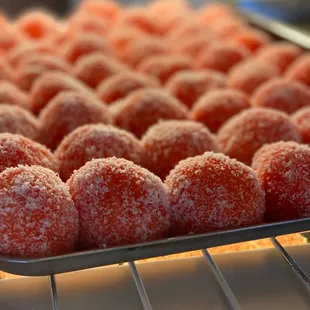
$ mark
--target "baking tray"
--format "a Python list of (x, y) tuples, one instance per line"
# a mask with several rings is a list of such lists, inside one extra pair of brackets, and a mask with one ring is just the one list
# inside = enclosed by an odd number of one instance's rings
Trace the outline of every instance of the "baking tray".
[(159, 241), (105, 249), (79, 252), (75, 252), (70, 254), (45, 258), (21, 259), (0, 256), (0, 270), (10, 273), (27, 276), (43, 276), (57, 274), (114, 264), (167, 255), (213, 247), (222, 245), (271, 237), (310, 230), (310, 218), (305, 219), (267, 224), (225, 231), (214, 232), (205, 234), (196, 235), (164, 239)]
[[(173, 254), (212, 247), (240, 242), (244, 242), (269, 237), (273, 237), (292, 233), (303, 232), (310, 230), (310, 218), (298, 220), (266, 224), (232, 230), (196, 235), (166, 239), (158, 241), (126, 246), (80, 252), (75, 252), (70, 254), (45, 258), (35, 258), (19, 259), (0, 256), (0, 270), (14, 274), (28, 276), (45, 276), (108, 265)], [(305, 49), (310, 49), (310, 36), (288, 25), (275, 21), (270, 20), (261, 16), (236, 10), (240, 14), (250, 23), (258, 28), (267, 32), (277, 37), (294, 43)]]

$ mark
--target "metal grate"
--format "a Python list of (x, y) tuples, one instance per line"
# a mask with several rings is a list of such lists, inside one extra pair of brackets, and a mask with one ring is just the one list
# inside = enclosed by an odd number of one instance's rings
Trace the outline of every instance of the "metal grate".
[[(231, 288), (230, 287), (221, 271), (207, 249), (201, 249), (202, 254), (205, 260), (209, 265), (218, 284), (223, 294), (226, 298), (229, 309), (235, 310), (239, 310), (243, 309)], [(276, 238), (272, 237), (271, 236), (270, 240), (278, 254), (281, 255), (288, 265), (293, 274), (297, 276), (302, 285), (306, 288), (308, 294), (310, 294), (310, 281), (307, 275), (293, 258), (287, 252)], [(153, 309), (149, 298), (141, 277), (137, 268), (135, 262), (128, 262), (139, 296), (141, 301), (142, 309), (147, 310), (151, 310)], [(53, 310), (61, 310), (61, 306), (59, 302), (57, 291), (57, 286), (54, 275), (50, 275), (50, 286)]]

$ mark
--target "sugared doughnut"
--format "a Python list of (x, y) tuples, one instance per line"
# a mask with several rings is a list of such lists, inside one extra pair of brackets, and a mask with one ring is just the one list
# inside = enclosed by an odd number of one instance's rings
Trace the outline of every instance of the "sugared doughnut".
[(242, 31), (239, 31), (228, 39), (229, 42), (239, 44), (247, 48), (249, 51), (254, 52), (260, 48), (264, 46), (270, 42), (270, 37), (265, 33), (261, 31), (257, 30), (250, 29), (246, 29)]
[(286, 77), (290, 80), (304, 83), (305, 84), (310, 87), (310, 55), (309, 53), (305, 53), (305, 54), (297, 59), (288, 69), (286, 73)]
[(69, 91), (64, 91), (55, 96), (40, 113), (39, 118), (41, 125), (40, 141), (51, 149), (55, 149), (64, 137), (69, 133), (78, 127), (87, 124), (92, 124), (100, 123), (109, 124), (113, 122), (110, 112), (106, 106), (98, 100), (97, 101), (93, 98), (88, 97), (86, 94)]
[(13, 81), (13, 73), (11, 69), (8, 64), (4, 60), (0, 60), (0, 81), (4, 80), (5, 81)]
[(201, 8), (197, 15), (198, 20), (203, 24), (209, 25), (213, 25), (213, 24), (226, 19), (230, 17), (234, 17), (234, 13), (232, 11), (227, 5), (219, 3), (208, 3), (208, 4)]
[(190, 108), (197, 101), (200, 96), (206, 93), (211, 90), (222, 88), (226, 87), (226, 83), (225, 76), (221, 73), (216, 71), (208, 70), (194, 71), (196, 70), (188, 70), (186, 71), (182, 71), (177, 73), (170, 79), (166, 85), (167, 90), (186, 105)]
[(177, 56), (165, 55), (163, 56), (155, 56), (147, 58), (144, 62), (143, 60), (138, 67), (138, 71), (143, 73), (154, 77), (159, 80), (163, 85), (168, 81), (171, 76), (178, 72), (192, 69), (192, 65), (190, 59), (184, 56)]
[(143, 88), (149, 88), (158, 87), (159, 85), (156, 79), (153, 78), (141, 73), (141, 74), (133, 72), (125, 72), (127, 73), (122, 73), (112, 76), (104, 81), (98, 86), (97, 91), (97, 96), (105, 103), (109, 104), (124, 98), (134, 91)]
[(35, 117), (28, 111), (24, 109), (17, 106), (10, 105), (4, 104), (0, 104), (0, 132), (3, 133), (19, 134), (28, 138), (34, 140), (38, 139), (39, 131), (39, 123)]
[(56, 22), (51, 15), (38, 10), (33, 10), (35, 11), (30, 11), (24, 14), (17, 20), (16, 25), (17, 29), (24, 35), (29, 39), (34, 40), (40, 40), (50, 36), (56, 32), (58, 27)]
[(167, 236), (170, 224), (169, 217), (169, 206), (167, 190), (160, 179), (147, 170), (138, 166), (127, 160), (113, 157), (104, 159), (95, 159), (91, 161), (74, 173), (68, 181), (69, 189), (75, 204), (79, 212), (80, 226), (80, 246), (83, 248), (103, 248), (113, 246), (118, 246), (156, 240)]
[(69, 18), (67, 28), (68, 26), (68, 32), (78, 32), (93, 33), (99, 35), (105, 35), (109, 29), (107, 21), (104, 20), (96, 16), (91, 15), (86, 13), (81, 13), (74, 15)]
[(53, 71), (51, 72), (46, 72), (35, 81), (32, 88), (30, 93), (31, 99), (31, 108), (34, 113), (38, 114), (42, 108), (44, 108), (49, 101), (56, 95), (60, 92), (69, 90), (78, 92), (85, 93), (91, 97), (95, 96), (88, 87), (83, 83), (67, 74), (60, 72)]
[(18, 32), (16, 28), (8, 25), (6, 25), (1, 28), (0, 37), (0, 55), (5, 55), (9, 52), (15, 47), (19, 45), (20, 45), (23, 40), (23, 39), (22, 35)]
[(95, 158), (104, 158), (114, 156), (118, 158), (124, 158), (132, 161), (137, 164), (144, 164), (144, 153), (140, 141), (131, 134), (123, 130), (110, 126), (99, 124), (97, 125), (88, 125), (82, 126), (76, 129), (66, 137), (60, 144), (55, 153), (60, 165), (60, 175), (62, 179), (67, 180), (75, 170), (81, 167), (87, 162)]
[(211, 44), (204, 50), (199, 53), (195, 62), (196, 67), (199, 69), (209, 69), (219, 71), (226, 73), (235, 65), (249, 56), (249, 51), (245, 47), (223, 42), (224, 43), (216, 43)]
[(74, 250), (78, 239), (79, 221), (78, 216), (78, 212), (71, 198), (68, 188), (53, 171), (39, 166), (24, 166), (20, 165), (19, 167), (7, 169), (0, 174), (0, 233), (1, 237), (0, 242), (0, 254), (15, 257), (40, 257), (65, 254)]
[(304, 107), (293, 114), (291, 117), (292, 122), (294, 123), (301, 136), (303, 142), (309, 144), (310, 144), (310, 107)]
[(83, 13), (89, 14), (91, 16), (95, 16), (108, 21), (112, 21), (116, 20), (119, 16), (121, 11), (121, 7), (115, 1), (107, 0), (103, 0), (99, 1), (95, 0), (88, 0), (82, 2), (78, 10), (79, 11)]
[(170, 53), (170, 51), (165, 41), (157, 39), (153, 37), (138, 37), (136, 41), (135, 41), (127, 47), (124, 56), (123, 61), (132, 67), (136, 67), (141, 61), (147, 59), (145, 58), (151, 57), (157, 55), (166, 55)]
[(36, 165), (48, 168), (58, 173), (58, 164), (54, 156), (46, 147), (27, 138), (21, 135), (5, 133), (1, 133), (0, 136), (0, 173), (7, 168), (16, 167), (21, 164), (22, 165)]
[(276, 221), (291, 220), (310, 216), (310, 147), (292, 142), (279, 142), (263, 146), (255, 155), (253, 161), (253, 167), (256, 172), (257, 177), (264, 188), (266, 193), (266, 206), (265, 221)]
[(31, 57), (27, 57), (24, 61), (21, 62), (19, 66), (15, 72), (14, 79), (15, 83), (22, 89), (26, 91), (29, 91), (36, 79), (44, 73), (48, 71), (59, 71), (67, 73), (70, 73), (71, 69), (70, 65), (65, 61), (61, 58), (54, 55), (47, 55), (49, 54), (36, 55), (36, 54)]
[(28, 110), (31, 108), (30, 101), (28, 95), (17, 87), (16, 85), (10, 82), (6, 81), (0, 81), (0, 104), (6, 104), (18, 106)]
[(250, 107), (250, 101), (248, 96), (242, 92), (237, 90), (229, 89), (221, 89), (212, 91), (203, 96), (195, 103), (190, 113), (190, 118), (196, 121), (204, 123), (212, 132), (216, 133), (223, 124), (229, 119), (233, 116), (246, 109)]
[(280, 73), (277, 68), (272, 65), (258, 61), (248, 60), (250, 61), (245, 61), (238, 64), (231, 69), (227, 77), (227, 85), (232, 88), (240, 90), (250, 95), (262, 84), (267, 81), (274, 78), (278, 77)]
[(222, 40), (225, 40), (239, 32), (244, 30), (245, 24), (241, 21), (237, 19), (233, 19), (229, 18), (228, 19), (224, 19), (212, 25), (212, 31), (214, 32), (215, 36)]
[(169, 120), (167, 121), (162, 121), (150, 127), (146, 133), (142, 138), (142, 144), (146, 153), (146, 167), (162, 179), (164, 179), (169, 173), (181, 160), (203, 154), (208, 151), (217, 151), (218, 149), (215, 139), (207, 128), (200, 123), (192, 121), (180, 120)]
[(211, 231), (231, 229), (262, 223), (265, 209), (264, 193), (257, 179), (253, 170), (245, 165), (222, 154), (215, 154), (212, 152), (206, 152), (208, 153), (181, 161), (170, 173), (165, 182), (167, 186), (170, 195), (171, 213), (171, 231), (172, 235), (181, 235), (201, 233), (205, 233)]
[(156, 123), (160, 120), (177, 119), (187, 119), (187, 108), (178, 100), (164, 91), (159, 89), (142, 89), (136, 91), (127, 97), (114, 113), (115, 120), (115, 124), (120, 127), (133, 133), (138, 137), (142, 136), (150, 126)]
[(301, 48), (291, 43), (283, 42), (278, 42), (266, 46), (259, 50), (255, 57), (259, 60), (267, 64), (271, 64), (278, 68), (281, 73), (285, 72), (292, 62), (296, 60), (300, 56), (302, 52)]
[(113, 57), (113, 52), (105, 40), (105, 39), (98, 35), (90, 33), (81, 33), (78, 35), (74, 36), (71, 40), (67, 42), (63, 48), (62, 54), (65, 60), (71, 63), (75, 63), (81, 56), (93, 53), (94, 52), (100, 52), (108, 56)]
[(74, 76), (89, 86), (95, 88), (104, 80), (111, 76), (119, 73), (126, 70), (126, 67), (121, 64), (115, 59), (105, 55), (100, 52), (96, 52), (80, 57), (76, 63), (74, 69)]
[(306, 106), (310, 106), (310, 89), (301, 83), (298, 82), (288, 81), (284, 79), (275, 79), (267, 82), (261, 85), (256, 91), (252, 97), (252, 105), (258, 107), (272, 108), (283, 111), (289, 114), (294, 112), (301, 108)]
[(252, 108), (242, 112), (233, 117), (224, 124), (220, 129), (217, 136), (217, 140), (223, 153), (244, 163), (250, 165), (254, 154), (259, 148), (265, 144), (281, 141), (300, 141), (300, 136), (296, 128), (287, 115), (279, 111), (263, 108)]

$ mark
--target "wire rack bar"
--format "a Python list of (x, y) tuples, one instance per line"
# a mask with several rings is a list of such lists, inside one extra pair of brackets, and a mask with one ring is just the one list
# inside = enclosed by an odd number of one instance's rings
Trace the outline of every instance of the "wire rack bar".
[(288, 253), (279, 242), (276, 238), (272, 237), (270, 239), (275, 248), (281, 255), (289, 265), (297, 276), (302, 280), (305, 286), (308, 290), (308, 294), (310, 291), (310, 280), (298, 264)]
[(59, 300), (57, 291), (57, 287), (55, 277), (56, 276), (52, 275), (50, 277), (51, 296), (52, 298), (53, 310), (60, 310)]
[(148, 297), (144, 286), (141, 278), (138, 271), (135, 263), (134, 262), (130, 262), (128, 263), (130, 268), (136, 285), (144, 310), (152, 310), (152, 307)]
[(229, 303), (231, 309), (234, 310), (241, 310), (241, 306), (232, 291), (225, 279), (223, 275), (215, 262), (212, 257), (209, 253), (208, 250), (202, 249), (201, 251), (206, 261), (207, 261), (211, 268), (213, 273), (222, 289)]

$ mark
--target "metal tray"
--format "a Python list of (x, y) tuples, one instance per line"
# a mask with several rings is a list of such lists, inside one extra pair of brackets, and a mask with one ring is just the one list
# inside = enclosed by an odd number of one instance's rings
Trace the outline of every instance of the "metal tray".
[[(182, 237), (166, 239), (154, 242), (133, 245), (106, 249), (71, 253), (66, 255), (44, 258), (39, 258), (19, 259), (0, 256), (0, 270), (14, 274), (28, 276), (45, 276), (91, 268), (107, 265), (133, 261), (148, 258), (184, 252), (240, 242), (306, 231), (310, 230), (310, 218), (299, 220), (267, 224), (232, 230)], [(238, 11), (251, 24), (277, 37), (294, 43), (305, 49), (310, 49), (310, 36), (288, 25), (275, 21), (270, 20), (255, 14)]]
[(7, 257), (0, 257), (0, 270), (10, 273), (27, 276), (45, 276), (97, 267), (107, 265), (133, 261), (148, 258), (184, 252), (240, 242), (282, 235), (310, 230), (310, 218), (298, 220), (267, 224), (232, 230), (189, 236), (165, 239), (158, 241), (113, 248), (72, 253), (70, 254), (45, 258), (23, 259), (19, 259)]

